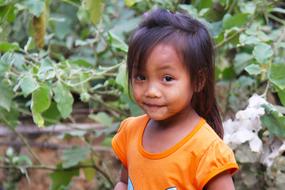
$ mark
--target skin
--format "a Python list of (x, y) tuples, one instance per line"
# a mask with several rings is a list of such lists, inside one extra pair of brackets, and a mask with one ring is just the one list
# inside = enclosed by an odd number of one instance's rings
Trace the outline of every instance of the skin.
[[(188, 72), (176, 51), (171, 45), (165, 44), (158, 44), (151, 52), (147, 60), (146, 65), (142, 70), (138, 71), (135, 70), (132, 79), (132, 87), (134, 98), (137, 103), (150, 118), (143, 135), (143, 146), (145, 150), (151, 153), (158, 153), (164, 151), (173, 146), (188, 134), (196, 125), (199, 121), (200, 118), (191, 106), (191, 100), (194, 92)], [(232, 179), (229, 173), (226, 172), (218, 175), (209, 181), (205, 188), (208, 190), (234, 190)], [(127, 189), (127, 183), (128, 175), (127, 170), (122, 168), (120, 182), (116, 185), (115, 190), (123, 190)], [(155, 139), (161, 139), (158, 141)]]

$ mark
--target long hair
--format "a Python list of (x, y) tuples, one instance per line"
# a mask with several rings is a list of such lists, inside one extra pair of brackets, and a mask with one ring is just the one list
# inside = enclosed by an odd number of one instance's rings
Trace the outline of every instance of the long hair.
[(178, 13), (173, 13), (163, 9), (156, 9), (155, 11), (149, 12), (139, 26), (134, 32), (129, 41), (129, 49), (127, 57), (127, 67), (129, 88), (132, 84), (132, 78), (134, 69), (139, 69), (144, 66), (150, 53), (155, 46), (162, 43), (172, 45), (181, 57), (189, 73), (194, 92), (191, 102), (191, 106), (201, 117), (205, 118), (207, 122), (222, 139), (223, 137), (223, 130), (222, 123), (215, 96), (215, 90), (214, 86), (215, 82), (214, 73), (214, 50), (212, 40), (205, 26), (197, 20), (186, 14)]

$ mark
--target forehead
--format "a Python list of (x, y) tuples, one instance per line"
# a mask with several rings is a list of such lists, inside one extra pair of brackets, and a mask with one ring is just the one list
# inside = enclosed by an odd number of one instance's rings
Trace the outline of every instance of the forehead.
[(151, 50), (146, 60), (145, 67), (145, 69), (162, 69), (160, 70), (167, 69), (173, 69), (177, 70), (182, 69), (186, 69), (183, 67), (185, 67), (183, 63), (181, 54), (179, 53), (178, 52), (176, 48), (169, 44), (158, 44)]

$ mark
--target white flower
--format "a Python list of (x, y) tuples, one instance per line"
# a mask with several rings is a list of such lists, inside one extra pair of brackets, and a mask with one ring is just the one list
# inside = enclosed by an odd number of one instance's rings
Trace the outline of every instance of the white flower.
[(260, 116), (264, 115), (265, 112), (263, 106), (261, 105), (268, 104), (261, 96), (254, 94), (249, 100), (249, 104), (246, 109), (237, 112), (234, 120), (230, 119), (224, 122), (224, 131), (225, 133), (224, 137), (224, 141), (228, 144), (234, 149), (243, 143), (248, 142), (250, 147), (251, 151), (261, 153), (262, 147), (262, 142), (258, 136), (258, 131), (262, 128), (260, 120)]

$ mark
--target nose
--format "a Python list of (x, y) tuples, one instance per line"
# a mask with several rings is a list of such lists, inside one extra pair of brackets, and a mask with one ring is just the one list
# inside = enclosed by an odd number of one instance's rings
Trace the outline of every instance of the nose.
[(149, 84), (146, 90), (144, 95), (146, 96), (144, 97), (153, 98), (159, 98), (161, 97), (161, 93), (159, 89), (156, 85), (152, 84)]

